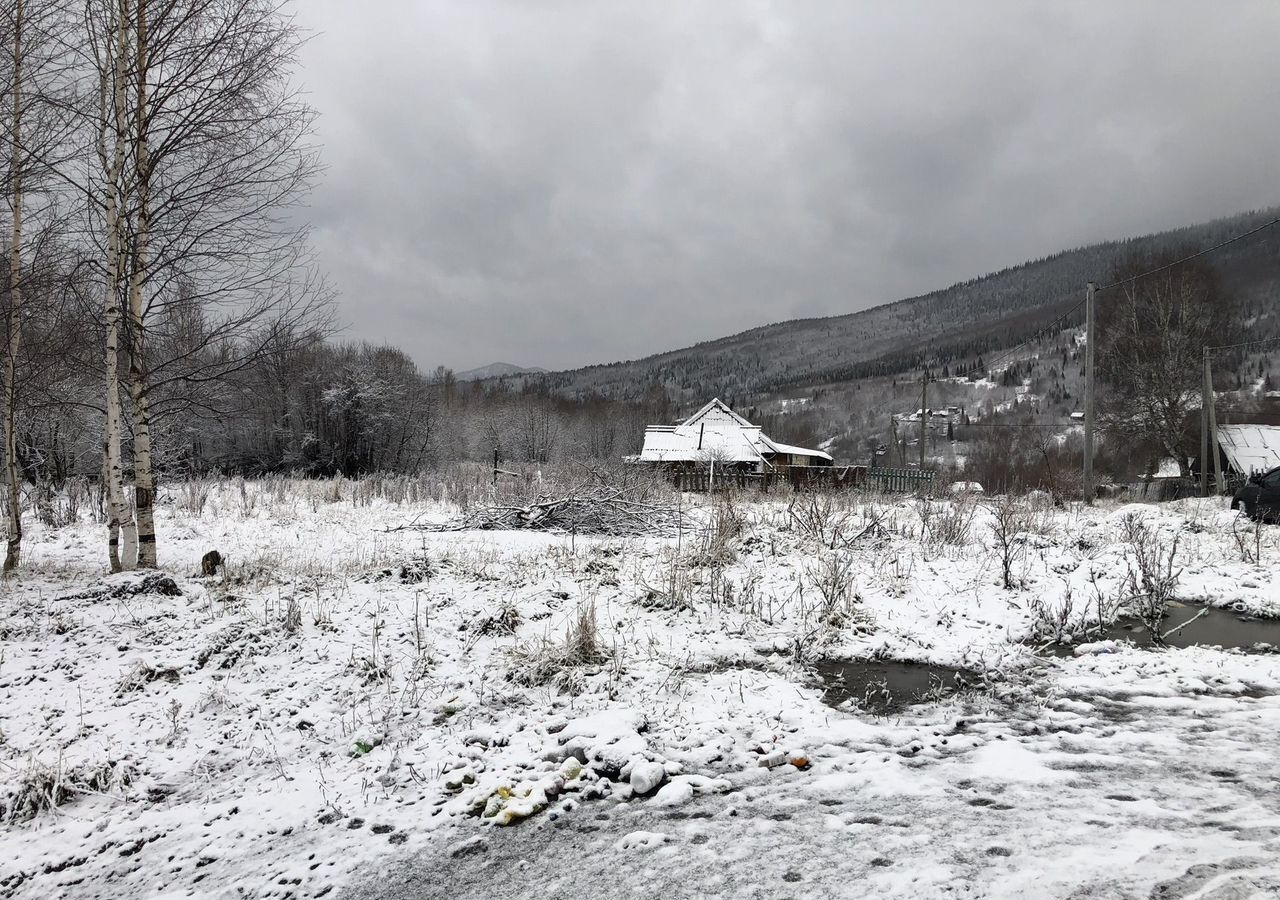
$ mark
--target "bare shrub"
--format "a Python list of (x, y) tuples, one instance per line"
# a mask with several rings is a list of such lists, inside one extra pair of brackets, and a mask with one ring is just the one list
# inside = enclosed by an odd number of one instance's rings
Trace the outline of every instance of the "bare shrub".
[[(1262, 552), (1263, 522), (1261, 516), (1251, 522), (1242, 514), (1232, 520), (1231, 533), (1242, 563), (1261, 563)], [(1246, 527), (1241, 527), (1242, 521)]]
[(511, 665), (506, 677), (512, 682), (529, 687), (551, 685), (571, 694), (580, 693), (583, 687), (584, 669), (600, 664), (607, 658), (600, 641), (594, 602), (584, 602), (578, 606), (576, 613), (567, 627), (564, 642), (557, 642), (547, 637), (517, 645), (509, 653)]
[(921, 541), (932, 547), (953, 546), (963, 546), (968, 543), (977, 506), (973, 498), (961, 496), (949, 502), (935, 501), (929, 498), (917, 498), (914, 502), (916, 512), (921, 522)]
[(851, 552), (829, 551), (806, 567), (806, 576), (810, 585), (817, 593), (820, 599), (818, 614), (819, 620), (831, 625), (838, 626), (845, 624), (852, 616), (859, 598), (855, 588), (856, 575), (855, 560)]
[(811, 492), (793, 498), (788, 505), (788, 518), (795, 530), (802, 535), (815, 540), (823, 546), (832, 549), (847, 543), (846, 536), (849, 527), (850, 513), (830, 494)]
[(989, 527), (992, 535), (995, 550), (1001, 566), (1002, 584), (1007, 591), (1017, 586), (1013, 573), (1016, 564), (1022, 557), (1025, 551), (1025, 542), (1022, 538), (1028, 530), (1031, 514), (1024, 504), (1012, 496), (1002, 495), (991, 505), (992, 521)]
[(1137, 516), (1131, 514), (1124, 517), (1123, 523), (1130, 548), (1127, 561), (1128, 567), (1125, 582), (1129, 595), (1128, 606), (1148, 629), (1154, 642), (1163, 643), (1161, 628), (1167, 608), (1180, 577), (1181, 570), (1175, 568), (1179, 539), (1176, 533), (1167, 546), (1160, 533)]

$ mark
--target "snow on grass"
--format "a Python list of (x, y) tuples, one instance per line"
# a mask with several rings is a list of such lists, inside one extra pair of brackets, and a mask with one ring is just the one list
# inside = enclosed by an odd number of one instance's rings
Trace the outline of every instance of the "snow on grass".
[[(474, 830), (533, 816), (559, 816), (594, 800), (676, 805), (793, 782), (800, 793), (942, 802), (954, 780), (1015, 786), (1020, 791), (1058, 791), (1077, 757), (1146, 777), (1147, 763), (1186, 740), (1191, 717), (1223, 730), (1225, 769), (1266, 768), (1265, 745), (1277, 726), (1278, 659), (1203, 648), (1153, 652), (1126, 647), (1054, 662), (1036, 657), (1024, 642), (1043, 637), (1049, 617), (1072, 634), (1114, 611), (1131, 565), (1135, 521), (1179, 547), (1177, 597), (1277, 615), (1280, 601), (1267, 568), (1280, 554), (1276, 528), (1261, 534), (1262, 564), (1244, 561), (1229, 511), (1218, 500), (1094, 508), (1029, 506), (1012, 563), (1013, 590), (1003, 590), (990, 503), (841, 499), (800, 519), (784, 498), (743, 501), (731, 511), (703, 498), (695, 529), (670, 540), (592, 538), (534, 533), (387, 531), (405, 521), (449, 517), (447, 505), (380, 500), (316, 483), (233, 483), (161, 508), (162, 565), (180, 594), (137, 573), (103, 578), (103, 527), (86, 522), (55, 530), (31, 525), (24, 572), (4, 584), (0, 612), (0, 787), (6, 854), (0, 860), (0, 893), (22, 897), (160, 895), (325, 896), (373, 860), (447, 843), (462, 858), (479, 849)], [(986, 688), (886, 718), (826, 707), (806, 664), (818, 658), (915, 660), (974, 671)], [(197, 579), (200, 557), (215, 548), (227, 558), (226, 574)]]

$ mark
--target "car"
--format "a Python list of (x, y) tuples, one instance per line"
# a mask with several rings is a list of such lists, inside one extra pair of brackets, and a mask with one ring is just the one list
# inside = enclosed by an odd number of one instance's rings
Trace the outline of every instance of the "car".
[(1280, 466), (1268, 471), (1251, 475), (1246, 483), (1234, 493), (1231, 505), (1232, 509), (1241, 510), (1250, 518), (1260, 521), (1274, 521), (1280, 518)]

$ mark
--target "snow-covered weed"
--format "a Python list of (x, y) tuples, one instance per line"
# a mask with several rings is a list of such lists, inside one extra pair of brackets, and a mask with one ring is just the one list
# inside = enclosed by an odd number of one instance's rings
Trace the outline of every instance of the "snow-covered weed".
[(1070, 583), (1064, 580), (1064, 589), (1061, 597), (1053, 598), (1038, 593), (1029, 600), (1029, 608), (1033, 621), (1033, 633), (1035, 641), (1043, 643), (1070, 644), (1083, 632), (1084, 624), (1076, 609), (1073, 592)]
[(1263, 537), (1264, 526), (1261, 517), (1251, 522), (1243, 515), (1233, 517), (1230, 531), (1239, 556), (1242, 562), (1258, 564), (1262, 561)]
[(688, 562), (691, 567), (720, 567), (736, 562), (737, 554), (734, 543), (744, 530), (744, 519), (730, 497), (726, 494), (721, 502), (717, 505), (707, 526), (702, 530), (699, 542), (689, 554)]
[(126, 670), (117, 683), (115, 692), (117, 696), (123, 696), (130, 693), (142, 690), (150, 683), (156, 681), (164, 681), (175, 682), (179, 680), (179, 671), (173, 668), (153, 666), (144, 660), (137, 660)]
[(301, 628), (302, 620), (302, 613), (301, 606), (296, 596), (290, 596), (288, 599), (282, 623), (285, 631), (290, 634), (294, 634)]
[(468, 630), (475, 637), (498, 635), (510, 635), (516, 632), (523, 620), (518, 605), (509, 597), (499, 601), (494, 610), (490, 613), (480, 615), (468, 625)]
[(202, 517), (208, 504), (212, 490), (212, 483), (204, 479), (193, 479), (182, 483), (177, 490), (175, 501), (176, 508), (193, 517), (198, 518)]
[(585, 602), (580, 604), (566, 631), (563, 643), (544, 637), (517, 645), (509, 651), (510, 666), (507, 675), (509, 681), (528, 687), (552, 685), (569, 694), (579, 694), (583, 688), (583, 669), (598, 665), (605, 660), (606, 654), (600, 640), (595, 603)]
[(1034, 640), (1045, 643), (1070, 644), (1104, 632), (1117, 620), (1127, 600), (1123, 588), (1109, 593), (1102, 585), (1096, 571), (1090, 571), (1090, 594), (1082, 599), (1077, 597), (1069, 580), (1064, 577), (1062, 594), (1056, 599), (1039, 594), (1030, 599), (1028, 609), (1032, 616)]
[(663, 551), (659, 557), (659, 569), (656, 578), (641, 579), (642, 594), (639, 603), (646, 608), (676, 611), (692, 609), (693, 603), (694, 579), (689, 567), (677, 552), (669, 548)]
[(78, 796), (88, 794), (104, 794), (127, 787), (133, 777), (133, 769), (126, 763), (115, 761), (86, 762), (70, 768), (64, 768), (61, 760), (52, 766), (31, 758), (23, 772), (9, 784), (5, 795), (0, 798), (0, 820), (8, 825), (32, 819), (45, 812), (52, 812)]
[(911, 588), (915, 570), (915, 557), (909, 549), (893, 550), (892, 555), (881, 556), (881, 564), (875, 569), (875, 575), (883, 582), (886, 592), (895, 597), (905, 597)]

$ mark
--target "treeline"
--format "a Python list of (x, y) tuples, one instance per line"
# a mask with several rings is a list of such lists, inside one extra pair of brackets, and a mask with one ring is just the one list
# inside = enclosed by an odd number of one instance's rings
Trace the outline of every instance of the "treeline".
[(423, 375), (403, 351), (389, 346), (320, 344), (269, 355), (237, 378), (245, 405), (242, 415), (209, 432), (195, 434), (181, 444), (185, 458), (174, 459), (176, 469), (257, 474), (282, 470), (311, 475), (354, 475), (378, 471), (414, 472), (460, 461), (492, 462), (495, 452), (501, 462), (553, 463), (578, 460), (613, 461), (640, 448), (645, 424), (666, 419), (665, 403), (623, 403), (596, 398), (566, 399), (529, 386), (516, 386), (507, 381), (458, 382), (445, 367)]
[[(182, 382), (157, 395), (153, 420), (154, 468), (160, 481), (194, 475), (292, 473), (312, 476), (357, 475), (374, 472), (416, 472), (460, 461), (491, 462), (496, 449), (500, 462), (542, 463), (615, 461), (640, 449), (645, 424), (666, 422), (672, 412), (660, 396), (638, 405), (594, 398), (568, 399), (505, 381), (459, 382), (443, 367), (424, 374), (404, 352), (394, 347), (326, 342), (313, 332), (310, 341), (298, 335), (278, 335), (234, 371), (202, 384), (198, 393)], [(53, 402), (23, 405), (18, 458), (25, 482), (58, 487), (74, 476), (99, 477), (102, 409), (71, 400), (92, 387), (78, 376), (66, 382), (43, 384), (39, 393)], [(132, 454), (125, 452), (126, 480), (132, 471)]]

